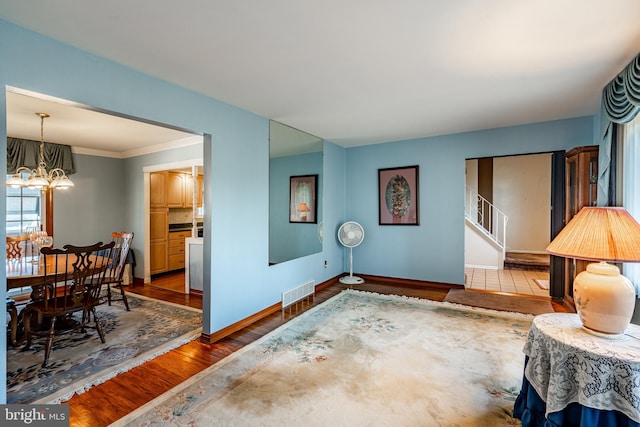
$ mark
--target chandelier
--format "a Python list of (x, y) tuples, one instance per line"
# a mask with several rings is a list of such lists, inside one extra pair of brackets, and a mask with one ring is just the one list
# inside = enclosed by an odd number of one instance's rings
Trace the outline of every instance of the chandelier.
[[(47, 113), (34, 113), (41, 118), (41, 135), (39, 153), (39, 164), (37, 168), (33, 169), (24, 166), (18, 167), (13, 176), (6, 181), (6, 185), (15, 188), (22, 187), (37, 188), (43, 190), (47, 188), (67, 189), (74, 186), (73, 182), (67, 177), (63, 169), (59, 168), (55, 168), (47, 172), (44, 156), (44, 119), (50, 117)], [(23, 171), (29, 172), (29, 176), (26, 181), (19, 175)]]

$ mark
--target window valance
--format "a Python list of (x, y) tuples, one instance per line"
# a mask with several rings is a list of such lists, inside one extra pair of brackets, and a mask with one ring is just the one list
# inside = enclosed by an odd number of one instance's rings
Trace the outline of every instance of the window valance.
[(603, 110), (611, 121), (617, 123), (627, 123), (634, 119), (640, 110), (640, 53), (635, 59), (604, 88), (602, 100)]
[(615, 160), (611, 158), (612, 154), (612, 129), (614, 124), (624, 124), (633, 120), (640, 111), (640, 53), (603, 89), (600, 116), (600, 136), (598, 194), (598, 206), (611, 206), (615, 204), (614, 191), (610, 187), (612, 182), (611, 177), (613, 170), (611, 165)]
[[(23, 166), (33, 169), (39, 166), (40, 142), (31, 140), (7, 137), (7, 173), (11, 174), (15, 173), (16, 169)], [(69, 145), (58, 144), (46, 142), (44, 145), (44, 159), (46, 164), (47, 170), (58, 168), (63, 169), (67, 175), (71, 175), (75, 173), (71, 148)]]

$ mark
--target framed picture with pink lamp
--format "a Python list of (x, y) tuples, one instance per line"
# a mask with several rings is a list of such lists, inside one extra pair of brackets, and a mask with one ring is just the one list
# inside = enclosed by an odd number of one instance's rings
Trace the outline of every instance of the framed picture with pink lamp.
[(317, 224), (317, 188), (318, 174), (313, 175), (293, 176), (290, 177), (289, 219), (289, 223), (308, 223)]

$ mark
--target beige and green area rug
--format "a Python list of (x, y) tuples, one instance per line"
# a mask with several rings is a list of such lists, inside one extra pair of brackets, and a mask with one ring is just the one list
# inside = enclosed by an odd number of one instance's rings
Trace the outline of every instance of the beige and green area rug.
[[(201, 333), (202, 317), (201, 311), (128, 293), (128, 300), (131, 311), (126, 311), (121, 301), (114, 302), (111, 306), (103, 305), (96, 308), (105, 333), (106, 343), (102, 344), (95, 329), (87, 329), (86, 335), (79, 332), (62, 335), (55, 339), (47, 368), (42, 368), (44, 339), (36, 339), (27, 352), (10, 346), (7, 352), (7, 403), (57, 403), (67, 400), (77, 393), (81, 393), (92, 387), (198, 337)], [(81, 313), (75, 313), (77, 321)]]
[(197, 426), (492, 426), (521, 425), (511, 415), (515, 398), (521, 385), (524, 362), (523, 348), (532, 319), (531, 315), (476, 309), (455, 304), (347, 290), (298, 317), (118, 421), (113, 425)]

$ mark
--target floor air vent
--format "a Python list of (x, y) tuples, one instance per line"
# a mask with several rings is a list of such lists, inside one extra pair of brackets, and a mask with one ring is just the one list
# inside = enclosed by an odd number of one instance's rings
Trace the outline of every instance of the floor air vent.
[(282, 293), (282, 308), (283, 310), (288, 307), (297, 302), (305, 298), (314, 294), (315, 290), (315, 281), (310, 281), (300, 286), (286, 291)]

